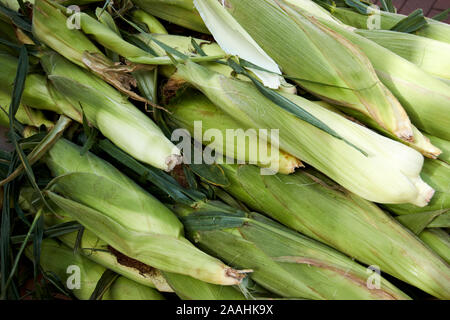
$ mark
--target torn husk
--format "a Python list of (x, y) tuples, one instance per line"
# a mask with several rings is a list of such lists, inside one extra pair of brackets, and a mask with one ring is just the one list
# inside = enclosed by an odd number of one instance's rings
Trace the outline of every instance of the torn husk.
[[(65, 290), (72, 290), (72, 292), (79, 300), (89, 300), (95, 289), (98, 282), (106, 270), (104, 267), (90, 260), (78, 253), (74, 253), (72, 249), (50, 238), (45, 238), (41, 244), (40, 260), (39, 262), (44, 272), (50, 272), (57, 276), (65, 286)], [(164, 297), (154, 289), (135, 282), (124, 277), (118, 277), (102, 296), (102, 300), (164, 300)], [(25, 249), (25, 254), (30, 260), (34, 260), (33, 251), (33, 246), (31, 245)], [(79, 274), (79, 284), (74, 283), (74, 275)]]
[[(146, 266), (138, 261), (133, 261), (130, 263), (131, 258), (125, 259), (115, 251), (105, 242), (95, 236), (95, 234), (88, 230), (84, 230), (77, 251), (89, 259), (125, 277), (143, 285), (155, 288), (159, 291), (164, 292), (173, 292), (160, 271), (152, 267)], [(57, 214), (44, 209), (44, 220), (46, 225), (50, 227), (62, 223), (73, 221), (66, 213), (54, 206), (52, 208)], [(64, 244), (73, 249), (77, 243), (78, 232), (73, 232), (62, 235), (58, 237)]]
[[(145, 102), (147, 101), (129, 89), (133, 86), (133, 79), (129, 72), (134, 70), (136, 66), (131, 66), (116, 64), (105, 56), (83, 32), (78, 29), (82, 14), (78, 13), (70, 15), (66, 8), (50, 0), (36, 0), (33, 10), (33, 19), (32, 30), (37, 39), (63, 56), (67, 59), (81, 67), (89, 70), (105, 81), (109, 83), (118, 90), (136, 100)], [(104, 25), (99, 22), (100, 26)]]

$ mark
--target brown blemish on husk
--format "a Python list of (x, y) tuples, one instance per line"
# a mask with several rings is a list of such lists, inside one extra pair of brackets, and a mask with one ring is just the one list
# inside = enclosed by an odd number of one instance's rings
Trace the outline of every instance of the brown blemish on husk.
[(183, 169), (183, 164), (182, 166), (181, 164), (174, 167), (170, 174), (183, 188), (188, 188), (189, 186), (186, 176)]
[(167, 111), (166, 109), (158, 105), (139, 95), (131, 89), (138, 87), (137, 86), (137, 81), (130, 73), (140, 70), (154, 70), (153, 66), (140, 65), (134, 64), (128, 64), (112, 63), (99, 54), (95, 53), (84, 52), (83, 55), (82, 60), (85, 66), (94, 73), (112, 86), (132, 99), (138, 101), (145, 103), (146, 106), (150, 105), (155, 108), (161, 109)]
[(235, 279), (239, 283), (241, 282), (243, 278), (245, 278), (247, 273), (250, 273), (254, 271), (252, 269), (240, 270), (236, 270), (231, 268), (227, 268), (225, 271), (226, 276)]
[[(366, 281), (360, 278), (349, 272), (349, 270), (345, 271), (341, 269), (323, 262), (310, 258), (294, 256), (283, 256), (281, 257), (274, 257), (273, 260), (279, 262), (288, 262), (301, 264), (305, 264), (332, 271), (337, 273), (353, 282), (361, 287), (367, 288)], [(373, 292), (378, 296), (384, 298), (382, 299), (398, 300), (399, 298), (383, 289), (373, 289), (369, 291)]]
[(118, 251), (112, 247), (108, 245), (108, 251), (113, 254), (116, 258), (118, 263), (124, 266), (130, 267), (135, 269), (138, 270), (141, 275), (148, 275), (155, 276), (156, 274), (156, 269), (143, 263), (139, 261), (129, 257)]
[(188, 85), (186, 81), (178, 77), (174, 76), (172, 76), (166, 83), (162, 88), (162, 92), (163, 100), (165, 104), (169, 104), (171, 100), (178, 96), (181, 90), (187, 87)]

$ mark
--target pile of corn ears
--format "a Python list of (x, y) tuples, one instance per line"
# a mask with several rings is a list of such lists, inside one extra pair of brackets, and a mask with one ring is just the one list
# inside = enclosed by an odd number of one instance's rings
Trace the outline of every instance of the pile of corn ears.
[[(358, 1), (286, 0), (133, 0), (126, 2), (75, 1), (36, 0), (32, 1), (0, 0), (0, 125), (7, 129), (8, 148), (0, 150), (0, 184), (2, 210), (0, 246), (0, 295), (2, 299), (51, 298), (110, 300), (253, 300), (261, 299), (368, 300), (450, 299), (450, 26), (416, 11), (408, 17), (398, 14), (390, 1), (384, 1), (383, 9)], [(22, 288), (18, 269), (27, 269), (34, 275), (34, 288)]]

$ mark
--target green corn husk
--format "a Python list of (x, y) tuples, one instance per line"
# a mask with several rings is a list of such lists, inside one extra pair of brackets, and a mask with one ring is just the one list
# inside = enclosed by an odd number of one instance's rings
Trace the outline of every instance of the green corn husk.
[(134, 5), (135, 4), (143, 10), (159, 18), (196, 31), (209, 34), (208, 30), (204, 24), (202, 19), (197, 11), (196, 11), (192, 0), (133, 0)]
[(450, 79), (450, 61), (448, 57), (450, 54), (450, 43), (446, 43), (431, 39), (410, 34), (400, 32), (381, 30), (355, 30), (356, 33), (377, 43), (418, 66), (422, 69), (438, 77), (446, 79)]
[[(120, 35), (120, 31), (116, 24), (115, 25), (114, 19), (107, 11), (102, 8), (96, 8), (95, 13), (97, 18), (99, 22), (114, 32), (118, 35)], [(117, 53), (106, 48), (105, 49), (105, 53), (108, 58), (117, 63), (120, 62), (120, 58), (118, 54)]]
[[(170, 113), (169, 118), (174, 127), (186, 129), (195, 140), (204, 137), (210, 140), (201, 141), (211, 149), (226, 156), (237, 160), (237, 163), (246, 163), (257, 164), (261, 167), (270, 168), (280, 173), (287, 174), (294, 172), (296, 168), (303, 166), (299, 160), (292, 156), (276, 148), (272, 148), (268, 142), (263, 138), (258, 136), (256, 131), (243, 132), (239, 123), (207, 99), (204, 95), (197, 91), (189, 90), (173, 102), (169, 104)], [(194, 124), (195, 120), (201, 122), (201, 137), (195, 137)], [(216, 136), (205, 137), (206, 130), (215, 130), (213, 134), (221, 133), (223, 140)], [(227, 137), (226, 130), (234, 130), (237, 136)], [(236, 144), (235, 140), (243, 145), (246, 148), (238, 148)]]
[[(16, 120), (25, 125), (36, 127), (45, 126), (46, 128), (50, 128), (54, 126), (54, 123), (47, 119), (44, 114), (40, 111), (29, 107), (25, 105), (21, 104), (18, 109), (15, 115)], [(9, 127), (9, 108), (11, 100), (11, 96), (1, 91), (0, 92), (0, 125), (7, 127)]]
[[(102, 240), (89, 230), (83, 230), (83, 232), (77, 252), (96, 263), (121, 275), (140, 284), (154, 288), (161, 292), (173, 292), (161, 272), (154, 268), (150, 267), (138, 262), (131, 265), (127, 265), (120, 261), (118, 257), (111, 250), (107, 243)], [(55, 206), (52, 212), (44, 208), (43, 215), (46, 226), (54, 226), (58, 224), (73, 221), (70, 216)], [(59, 240), (72, 249), (77, 245), (78, 231), (57, 236)]]
[(166, 138), (160, 128), (148, 117), (141, 112), (120, 93), (97, 77), (81, 69), (57, 55), (47, 55), (41, 61), (51, 82), (60, 93), (75, 106), (81, 108), (90, 124), (95, 127), (115, 144), (138, 160), (167, 171), (171, 171), (175, 165), (179, 164), (181, 160), (180, 150), (173, 145), (171, 141)]
[[(82, 123), (82, 113), (79, 102), (83, 104), (83, 109), (89, 121), (119, 146), (140, 160), (166, 170), (170, 170), (180, 161), (179, 151), (163, 134), (160, 130), (149, 118), (145, 116), (115, 90), (102, 81), (72, 65), (55, 55), (46, 58), (47, 67), (50, 72), (58, 74), (49, 77), (63, 92), (67, 93), (66, 97), (72, 100), (72, 104), (62, 97), (42, 75), (32, 74), (27, 77), (26, 85), (22, 101), (26, 104), (38, 109), (49, 110), (64, 114), (77, 121)], [(12, 86), (17, 66), (17, 58), (5, 55), (0, 55), (0, 60), (5, 65), (5, 71), (0, 76), (1, 89), (12, 93)], [(67, 75), (73, 76), (76, 72), (78, 76), (78, 82), (73, 79), (69, 80)], [(131, 131), (137, 138), (133, 141), (129, 139)], [(154, 148), (151, 152), (148, 148), (149, 144)], [(116, 125), (113, 129), (112, 123)], [(117, 131), (118, 127), (123, 129)]]
[(55, 178), (49, 185), (46, 192), (51, 201), (61, 209), (115, 249), (129, 257), (161, 270), (188, 275), (200, 280), (215, 284), (228, 285), (234, 285), (240, 282), (244, 275), (239, 272), (228, 267), (218, 260), (206, 254), (199, 250), (183, 237), (183, 227), (175, 215), (155, 198), (147, 193), (130, 179), (108, 163), (90, 153), (80, 156), (81, 148), (65, 140), (59, 140), (47, 154), (45, 161)]
[(195, 279), (191, 277), (179, 274), (164, 272), (164, 276), (171, 287), (180, 299), (185, 300), (245, 300), (245, 296), (232, 286), (221, 286), (208, 283)]
[[(143, 285), (155, 288), (161, 292), (173, 292), (160, 271), (154, 268), (149, 267), (150, 270), (140, 270), (131, 266), (127, 266), (120, 263), (115, 255), (108, 250), (108, 245), (88, 230), (84, 230), (80, 245), (79, 252), (91, 260), (105, 267), (118, 273), (127, 278)], [(71, 233), (59, 237), (59, 239), (67, 245), (72, 248), (75, 246), (77, 233)]]
[(440, 229), (426, 229), (419, 235), (420, 239), (436, 252), (440, 256), (448, 263), (450, 264), (450, 237), (448, 233), (444, 230)]
[(189, 61), (178, 65), (177, 76), (192, 84), (204, 93), (214, 104), (239, 122), (243, 129), (260, 128), (279, 129), (279, 144), (280, 149), (313, 166), (348, 189), (366, 199), (382, 203), (412, 203), (424, 207), (432, 196), (433, 190), (420, 179), (419, 175), (424, 159), (418, 152), (399, 143), (381, 136), (299, 96), (281, 93), (283, 96), (295, 103), (329, 126), (353, 146), (332, 136), (289, 113), (261, 94), (253, 84), (226, 77)]
[[(78, 251), (80, 253), (89, 259), (125, 277), (143, 285), (155, 288), (161, 292), (175, 292), (181, 299), (190, 300), (242, 300), (246, 298), (237, 290), (230, 286), (221, 286), (208, 283), (184, 275), (166, 272), (162, 272), (154, 268), (147, 266), (140, 262), (136, 264), (134, 260), (131, 265), (125, 265), (123, 261), (119, 262), (117, 256), (112, 253), (107, 244), (88, 230), (84, 230)], [(45, 224), (51, 226), (61, 223), (71, 221), (71, 217), (56, 208), (56, 214), (44, 211)], [(75, 248), (77, 237), (77, 232), (62, 235), (57, 237), (70, 248)], [(127, 258), (127, 263), (130, 263), (132, 259)]]
[(70, 30), (67, 26), (68, 20), (66, 12), (62, 12), (65, 8), (51, 1), (45, 0), (36, 0), (33, 9), (33, 22), (32, 26), (33, 34), (43, 43), (59, 53), (74, 63), (86, 69), (84, 52), (88, 52), (102, 58), (106, 59), (102, 52), (81, 32), (75, 28)]
[[(440, 22), (436, 20), (426, 18), (427, 24), (415, 32), (414, 33), (420, 36), (448, 43), (450, 43), (450, 27), (445, 23)], [(368, 22), (370, 15), (361, 14), (351, 9), (336, 7), (331, 12), (332, 15), (346, 24), (359, 29), (368, 29)], [(381, 11), (375, 14), (381, 14), (380, 24), (382, 30), (389, 30), (406, 17), (405, 15), (387, 12), (385, 11)]]
[[(322, 19), (315, 17), (320, 21), (359, 47), (367, 56), (372, 64), (380, 79), (391, 91), (398, 99), (407, 112), (412, 122), (416, 127), (425, 132), (447, 140), (450, 140), (450, 109), (449, 105), (450, 97), (450, 91), (448, 85), (424, 71), (412, 63), (389, 50), (345, 27), (328, 19)], [(293, 7), (293, 9), (302, 12), (301, 8), (297, 7)]]
[(387, 131), (380, 126), (374, 121), (372, 119), (357, 111), (346, 108), (340, 108), (337, 106), (330, 105), (329, 103), (322, 101), (314, 101), (314, 103), (318, 104), (332, 111), (340, 114), (344, 113), (351, 117), (352, 120), (356, 120), (361, 123), (392, 139), (396, 140), (410, 147), (415, 149), (421, 153), (425, 156), (432, 159), (441, 158), (443, 151), (439, 148), (442, 144), (435, 146), (433, 142), (437, 142), (435, 138), (432, 142), (429, 137), (423, 134), (414, 126), (412, 126), (415, 142), (409, 142), (398, 138), (391, 133)]
[[(123, 93), (139, 101), (148, 102), (130, 89), (134, 86), (134, 80), (130, 73), (136, 67), (121, 64), (117, 64), (105, 56), (87, 36), (80, 30), (77, 24), (83, 21), (84, 13), (75, 14), (71, 16), (65, 7), (49, 0), (36, 0), (33, 10), (33, 19), (32, 30), (34, 35), (39, 41), (57, 52), (75, 64), (88, 70)], [(100, 29), (108, 33), (112, 33), (117, 39), (122, 40), (115, 32), (101, 22), (91, 18)]]
[(447, 163), (448, 164), (450, 164), (450, 142), (446, 140), (430, 135), (426, 135), (432, 144), (439, 148), (442, 152), (439, 156), (438, 159)]
[(384, 279), (381, 280), (381, 288), (372, 290), (366, 286), (367, 274), (365, 268), (338, 252), (326, 246), (292, 231), (256, 213), (246, 214), (229, 213), (229, 209), (198, 202), (194, 209), (180, 205), (175, 205), (174, 210), (182, 216), (191, 236), (200, 247), (239, 267), (252, 269), (250, 276), (255, 282), (274, 293), (287, 298), (334, 299), (408, 299), (408, 297)]
[[(167, 56), (166, 52), (152, 40), (155, 39), (173, 48), (190, 57), (198, 57), (198, 53), (192, 43), (193, 39), (198, 44), (207, 56), (224, 56), (225, 52), (220, 47), (217, 43), (189, 37), (165, 34), (153, 34), (141, 33), (136, 35), (136, 37), (147, 45), (152, 49), (160, 56)], [(207, 62), (202, 62), (202, 65), (213, 71), (217, 72), (229, 77), (234, 77), (246, 81), (252, 81), (248, 78), (241, 75), (236, 75), (230, 66), (219, 63), (205, 61)], [(280, 83), (279, 91), (296, 94), (296, 90), (295, 86), (286, 82), (284, 78), (277, 76), (277, 79)], [(176, 67), (172, 65), (160, 65), (157, 71), (169, 79), (176, 71)], [(260, 73), (256, 74), (252, 73), (256, 76), (261, 75)], [(250, 73), (253, 72), (249, 69)]]
[[(122, 65), (117, 66), (109, 59), (88, 39), (87, 34), (106, 48), (122, 56), (135, 63), (155, 65), (168, 65), (173, 63), (169, 56), (157, 57), (135, 45), (124, 40), (115, 28), (111, 28), (110, 24), (102, 22), (101, 15), (98, 20), (83, 12), (77, 13), (76, 28), (69, 29), (66, 25), (71, 18), (68, 13), (64, 12), (66, 8), (50, 0), (37, 0), (33, 16), (33, 32), (40, 41), (59, 53), (72, 62), (92, 72), (121, 91), (138, 100), (143, 99), (132, 92), (129, 88), (134, 83), (127, 73), (132, 71), (136, 68)], [(221, 56), (204, 57), (198, 56), (192, 58), (196, 61), (213, 61), (224, 57), (223, 51)], [(98, 16), (102, 12), (102, 8), (97, 8), (96, 12)], [(45, 19), (48, 15), (56, 19)]]
[[(336, 104), (358, 110), (371, 117), (384, 128), (404, 140), (413, 140), (412, 129), (408, 116), (392, 93), (380, 82), (368, 59), (360, 49), (338, 34), (308, 16), (293, 12), (282, 1), (266, 0), (257, 1), (245, 0), (227, 0), (224, 7), (215, 0), (194, 0), (196, 6), (219, 45), (228, 53), (235, 54), (265, 69), (265, 66), (252, 59), (256, 52), (235, 39), (234, 33), (229, 31), (236, 23), (245, 30), (252, 39), (281, 68), (287, 77), (292, 77), (295, 82), (310, 92), (323, 99)], [(298, 43), (302, 43), (302, 50), (298, 49)], [(327, 50), (322, 50), (323, 46), (327, 46)]]
[(450, 267), (427, 248), (409, 231), (373, 204), (349, 192), (314, 170), (301, 170), (291, 175), (261, 176), (255, 166), (222, 165), (230, 182), (230, 186), (224, 189), (251, 208), (265, 213), (283, 224), (308, 236), (331, 246), (357, 260), (366, 264), (379, 266), (382, 272), (386, 272), (435, 296), (446, 299), (450, 296)]
[[(56, 91), (53, 85), (48, 82), (45, 76), (38, 74), (28, 74), (26, 80), (21, 102), (36, 109), (52, 111), (59, 114), (63, 114), (78, 122), (82, 122), (82, 113), (78, 110)], [(13, 90), (13, 86), (18, 64), (18, 58), (5, 54), (0, 54), (0, 63), (3, 67), (0, 76), (0, 91), (11, 96)]]
[[(50, 272), (57, 276), (62, 282), (66, 286), (66, 290), (71, 290), (67, 288), (67, 283), (71, 281), (70, 277), (75, 273), (68, 268), (75, 266), (79, 268), (80, 282), (80, 287), (72, 290), (74, 295), (81, 300), (89, 300), (96, 286), (102, 275), (106, 270), (104, 267), (91, 261), (82, 255), (74, 253), (72, 249), (49, 238), (42, 240), (41, 247), (40, 264), (45, 272)], [(124, 277), (118, 277), (107, 290), (104, 294), (101, 300), (164, 300), (163, 296), (155, 290), (149, 287), (139, 284)], [(33, 261), (32, 246), (28, 246), (25, 252), (28, 258)]]
[[(99, 43), (108, 49), (117, 53), (124, 57), (129, 61), (141, 64), (157, 65), (161, 64), (165, 65), (173, 63), (170, 57), (166, 55), (160, 57), (156, 57), (151, 53), (125, 40), (116, 32), (87, 14), (83, 13), (80, 13), (80, 29), (86, 34), (91, 36)], [(222, 52), (221, 55), (204, 57), (202, 56), (197, 56), (190, 58), (194, 61), (214, 61), (222, 58), (226, 55)], [(180, 58), (176, 57), (174, 58), (180, 60)]]
[(142, 10), (136, 10), (132, 12), (133, 21), (136, 22), (141, 23), (146, 25), (150, 33), (163, 34), (168, 34), (167, 30), (166, 29), (156, 18)]
[[(194, 38), (175, 35), (153, 34), (141, 33), (136, 35), (137, 38), (142, 41), (152, 49), (160, 56), (165, 56), (167, 55), (165, 51), (152, 40), (155, 39), (177, 50), (190, 57), (197, 56), (197, 54), (194, 55), (195, 49), (192, 44), (192, 39)], [(213, 42), (212, 43), (199, 39), (194, 39), (207, 56), (217, 56), (224, 55), (224, 51), (220, 47), (220, 46)], [(228, 66), (212, 62), (206, 62), (201, 64), (215, 71), (230, 76), (233, 70)], [(167, 78), (170, 78), (176, 70), (176, 67), (172, 65), (163, 65), (158, 68), (158, 71)]]
[(154, 289), (140, 285), (124, 277), (120, 277), (116, 279), (111, 288), (107, 291), (103, 297), (103, 300), (165, 300), (164, 296)]
[(450, 165), (442, 161), (429, 159), (426, 159), (424, 163), (423, 169), (421, 174), (425, 182), (431, 186), (435, 190), (435, 194), (426, 208), (420, 208), (416, 206), (407, 204), (395, 205), (383, 205), (391, 211), (396, 214), (400, 215), (425, 212), (434, 212), (447, 209), (450, 210), (450, 191), (449, 187)]

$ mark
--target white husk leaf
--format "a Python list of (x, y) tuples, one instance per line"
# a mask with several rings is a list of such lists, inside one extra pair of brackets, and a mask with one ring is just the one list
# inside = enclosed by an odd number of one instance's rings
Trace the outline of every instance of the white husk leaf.
[(277, 74), (281, 74), (279, 67), (274, 61), (252, 38), (219, 3), (217, 0), (194, 0), (194, 5), (199, 12), (205, 24), (217, 42), (224, 51), (229, 54), (236, 55), (260, 67), (276, 74), (253, 69), (249, 69), (258, 76), (265, 86), (276, 90), (280, 85), (279, 77)]

